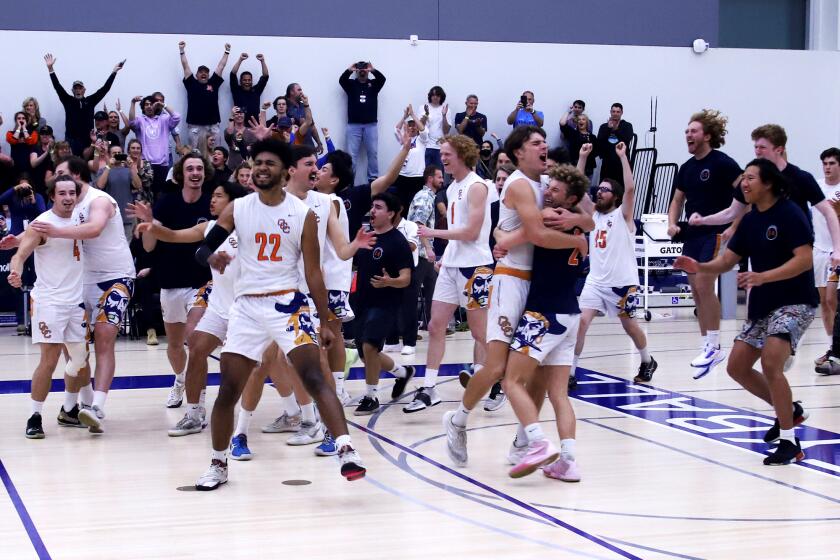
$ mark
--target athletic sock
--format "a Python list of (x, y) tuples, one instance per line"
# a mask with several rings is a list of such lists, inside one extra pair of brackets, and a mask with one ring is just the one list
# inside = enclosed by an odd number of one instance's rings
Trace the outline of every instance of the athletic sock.
[(77, 405), (79, 393), (72, 393), (65, 390), (65, 399), (63, 407), (66, 412), (68, 412), (74, 408)]
[(44, 402), (45, 401), (37, 401), (33, 399), (31, 399), (31, 413), (34, 414), (41, 414), (43, 408)]
[(527, 446), (528, 442), (528, 439), (523, 427), (521, 424), (517, 424), (517, 429), (515, 438), (514, 445), (519, 448)]
[(647, 347), (646, 346), (643, 348), (639, 348), (638, 351), (640, 355), (642, 363), (649, 363), (651, 359), (649, 352)]
[(459, 406), (452, 418), (452, 423), (457, 426), (465, 428), (468, 420), (468, 416), (471, 411), (465, 407), (463, 403), (459, 403)]
[(337, 392), (341, 392), (344, 387), (344, 380), (345, 380), (343, 371), (333, 371), (332, 373), (335, 383)]
[(92, 386), (89, 381), (85, 386), (81, 387), (79, 392), (79, 396), (81, 404), (88, 407), (92, 405), (94, 397), (94, 392)]
[(336, 448), (340, 450), (345, 446), (349, 446), (352, 447), (352, 443), (351, 436), (347, 434), (345, 434), (335, 438)]
[(311, 423), (316, 423), (315, 408), (314, 403), (310, 403), (305, 405), (301, 405), (302, 422)]
[(253, 416), (253, 411), (248, 411), (240, 405), (240, 411), (238, 416), (236, 429), (234, 432), (234, 436), (241, 434), (248, 435), (251, 417)]
[(714, 348), (718, 347), (720, 343), (720, 330), (708, 330), (706, 336), (706, 340), (708, 345)]
[(227, 449), (221, 451), (211, 450), (211, 461), (216, 460), (220, 461), (225, 464), (227, 464)]
[(205, 407), (206, 397), (206, 389), (202, 389), (202, 390), (199, 397), (199, 403), (198, 401), (199, 406), (203, 408)]
[(185, 375), (186, 367), (183, 371), (175, 375), (175, 379), (176, 383), (180, 385), (184, 385), (185, 383)]
[(192, 419), (198, 419), (200, 415), (200, 405), (193, 403), (187, 403), (186, 416)]
[(406, 369), (402, 366), (395, 363), (394, 367), (390, 370), (387, 370), (397, 378), (402, 378), (406, 377), (407, 373)]
[(574, 460), (575, 456), (576, 440), (571, 438), (569, 439), (561, 439), (561, 452), (565, 459), (570, 460)]
[(281, 396), (280, 399), (281, 409), (289, 416), (296, 416), (301, 414), (301, 408), (298, 404), (293, 392), (290, 395), (285, 397)]
[(97, 406), (100, 410), (104, 411), (104, 407), (105, 401), (107, 397), (107, 392), (101, 391), (94, 391), (93, 402), (93, 406)]
[(377, 384), (370, 385), (372, 384), (366, 384), (366, 396), (373, 398), (377, 398), (376, 397), (378, 386), (378, 382)]
[(534, 423), (524, 427), (524, 429), (528, 442), (531, 443), (541, 440), (546, 439), (541, 426), (539, 423)]
[(573, 363), (570, 372), (570, 376), (574, 376), (576, 371), (577, 366), (580, 358), (580, 354), (575, 354), (573, 357)]
[(477, 363), (476, 362), (473, 366), (473, 375), (475, 375), (479, 373), (483, 368), (484, 367), (483, 364)]
[(787, 440), (792, 443), (795, 443), (795, 440), (794, 429), (792, 428), (788, 430), (780, 430), (780, 439)]
[(427, 368), (425, 373), (424, 382), (424, 388), (432, 388), (436, 386), (436, 382), (438, 377), (438, 368)]

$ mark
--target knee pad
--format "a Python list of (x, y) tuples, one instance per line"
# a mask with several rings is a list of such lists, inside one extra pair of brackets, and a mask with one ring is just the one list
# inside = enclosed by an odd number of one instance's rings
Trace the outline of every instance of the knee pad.
[(88, 356), (88, 350), (86, 342), (79, 342), (77, 343), (64, 343), (68, 354), (68, 358), (65, 369), (65, 374), (71, 377), (76, 377), (78, 373), (86, 364)]

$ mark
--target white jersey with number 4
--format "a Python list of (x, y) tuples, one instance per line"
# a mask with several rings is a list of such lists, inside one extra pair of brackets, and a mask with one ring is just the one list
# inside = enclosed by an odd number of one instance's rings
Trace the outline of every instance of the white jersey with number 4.
[[(80, 251), (81, 241), (50, 237), (34, 250), (34, 264), (37, 277), (31, 295), (33, 300), (39, 304), (66, 305), (79, 305), (83, 300), (83, 287), (82, 283), (84, 267), (82, 252)], [(76, 215), (69, 218), (63, 218), (50, 210), (38, 216), (37, 221), (48, 223), (58, 227), (68, 227), (80, 225)]]
[(463, 268), (492, 264), (493, 259), (489, 244), (489, 239), (491, 224), (491, 199), (486, 183), (474, 172), (470, 172), (462, 181), (453, 181), (447, 189), (447, 198), (448, 202), (447, 213), (448, 229), (463, 228), (468, 224), (469, 205), (468, 198), (471, 189), (476, 188), (488, 191), (484, 207), (484, 216), (479, 234), (475, 241), (469, 241), (449, 240), (441, 260), (443, 266)]
[[(826, 252), (832, 252), (833, 248), (831, 238), (825, 218), (821, 212), (812, 210), (812, 218), (815, 237), (814, 244), (814, 248)], [(820, 179), (818, 183), (825, 197), (834, 204), (840, 203), (840, 184), (836, 185), (827, 185), (824, 179)]]
[(631, 230), (624, 218), (622, 208), (619, 207), (608, 213), (594, 212), (593, 217), (595, 224), (595, 230), (590, 234), (589, 245), (590, 271), (585, 282), (596, 286), (608, 288), (638, 285), (639, 280), (637, 264), (635, 256), (635, 228)]
[[(522, 226), (521, 219), (517, 211), (505, 205), (505, 198), (510, 185), (518, 179), (524, 179), (532, 188), (535, 198), (537, 208), (541, 209), (543, 205), (543, 197), (544, 187), (541, 181), (534, 181), (527, 177), (524, 173), (517, 169), (506, 180), (500, 195), (499, 216), (498, 227), (504, 231), (514, 231)], [(534, 245), (526, 242), (512, 248), (503, 258), (499, 260), (499, 264), (520, 270), (527, 271), (532, 270), (533, 253)]]
[(84, 198), (78, 201), (73, 213), (81, 225), (87, 223), (90, 218), (90, 209), (93, 202), (100, 198), (105, 198), (114, 210), (114, 215), (107, 220), (106, 225), (98, 237), (86, 239), (82, 243), (85, 255), (84, 284), (93, 284), (109, 280), (125, 278), (135, 278), (135, 267), (125, 235), (123, 220), (116, 202), (109, 194), (92, 187), (88, 186)]
[(302, 234), (306, 217), (310, 210), (308, 206), (294, 195), (286, 194), (283, 202), (275, 206), (268, 206), (261, 202), (257, 192), (234, 200), (234, 218), (239, 244), (237, 257), (240, 265), (239, 275), (235, 285), (235, 296), (268, 294), (288, 290), (300, 290), (301, 280), (298, 262), (302, 260)]

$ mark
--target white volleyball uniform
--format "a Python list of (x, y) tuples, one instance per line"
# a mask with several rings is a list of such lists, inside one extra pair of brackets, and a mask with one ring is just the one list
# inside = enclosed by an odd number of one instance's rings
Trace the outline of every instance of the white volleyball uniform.
[[(815, 236), (813, 250), (813, 267), (816, 287), (826, 287), (828, 282), (838, 282), (838, 274), (830, 267), (833, 247), (831, 238), (825, 218), (821, 212), (812, 210), (812, 219)], [(840, 185), (827, 185), (824, 179), (820, 179), (818, 183), (826, 199), (836, 204), (840, 201)]]
[[(490, 196), (489, 191), (485, 201), (484, 216), (479, 234), (475, 241), (449, 240), (441, 260), (441, 265), (434, 291), (433, 300), (462, 306), (469, 310), (478, 309), (487, 307), (489, 296), (489, 288), (493, 275), (493, 259), (489, 244), (489, 238), (491, 225)], [(467, 224), (469, 209), (468, 197), (470, 189), (475, 188), (488, 190), (486, 183), (474, 172), (470, 172), (462, 181), (453, 181), (447, 189), (447, 197), (448, 201), (447, 214), (448, 229), (462, 228)]]
[(222, 352), (239, 354), (255, 361), (260, 361), (266, 347), (274, 340), (286, 355), (299, 346), (316, 343), (317, 338), (305, 294), (299, 290), (301, 283), (299, 264), (302, 259), (302, 235), (305, 221), (310, 209), (304, 202), (288, 193), (281, 204), (269, 207), (261, 202), (257, 192), (235, 200), (233, 213), (239, 244), (237, 256), (240, 266), (239, 275), (235, 284), (235, 300), (230, 312), (227, 339)]
[(621, 205), (610, 212), (603, 214), (596, 211), (593, 215), (595, 229), (590, 235), (589, 246), (590, 270), (580, 297), (580, 308), (585, 309), (593, 309), (604, 315), (612, 317), (633, 317), (637, 306), (638, 269), (635, 254), (635, 227), (630, 228), (624, 218)]
[(134, 290), (135, 268), (128, 244), (125, 236), (122, 217), (116, 201), (108, 194), (88, 185), (86, 194), (76, 205), (73, 214), (82, 225), (89, 220), (91, 204), (96, 200), (104, 197), (113, 208), (115, 213), (108, 219), (105, 227), (98, 237), (82, 240), (85, 257), (83, 281), (84, 302), (92, 328), (95, 323), (102, 322), (120, 326)]
[[(324, 280), (328, 295), (329, 308), (336, 317), (343, 322), (347, 322), (353, 319), (355, 315), (349, 304), (349, 296), (352, 280), (352, 259), (344, 260), (338, 258), (335, 248), (328, 237), (324, 250), (325, 258), (321, 259), (324, 263)], [(357, 232), (349, 232), (349, 220), (343, 200), (335, 194), (329, 195), (334, 207), (338, 206), (338, 221), (342, 229), (347, 235), (347, 239), (352, 240)]]
[[(237, 258), (238, 239), (236, 231), (233, 231), (216, 251), (216, 253), (224, 252), (234, 258), (222, 273), (211, 268), (212, 280), (212, 291), (209, 295), (206, 310), (195, 329), (212, 335), (224, 342), (226, 337), (230, 310), (234, 301), (235, 282), (239, 273), (239, 262)], [(208, 222), (205, 231), (205, 238), (217, 221), (213, 220)]]
[[(487, 342), (494, 340), (510, 343), (524, 311), (530, 284), (534, 245), (527, 242), (512, 248), (496, 265), (490, 289), (490, 301), (487, 324)], [(518, 179), (525, 179), (533, 190), (537, 207), (542, 208), (544, 187), (541, 182), (532, 180), (517, 169), (506, 180), (500, 196), (498, 228), (504, 231), (512, 231), (521, 227), (522, 223), (518, 213), (505, 205), (504, 201), (510, 185)]]
[[(81, 240), (50, 238), (34, 249), (34, 260), (36, 280), (31, 293), (32, 335), (32, 343), (75, 343), (84, 342), (86, 322), (83, 300), (83, 283), (84, 261), (81, 249)], [(78, 217), (62, 218), (50, 210), (38, 216), (37, 221), (48, 223), (58, 227), (69, 227), (79, 225)]]
[[(310, 190), (303, 201), (315, 214), (317, 225), (317, 234), (322, 275), (325, 275), (324, 268), (326, 256), (327, 234), (328, 220), (332, 202), (328, 195), (316, 191)], [(303, 259), (299, 259), (299, 271), (301, 282), (301, 289), (306, 295), (311, 317), (317, 332), (320, 328), (320, 318), (317, 312), (313, 301), (310, 296), (310, 292), (306, 282)]]

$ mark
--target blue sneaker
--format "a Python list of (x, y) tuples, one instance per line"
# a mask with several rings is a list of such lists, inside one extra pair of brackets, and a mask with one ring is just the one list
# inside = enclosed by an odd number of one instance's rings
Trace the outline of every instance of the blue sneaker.
[(315, 454), (318, 456), (332, 456), (337, 454), (337, 449), (336, 444), (334, 439), (328, 431), (326, 431), (322, 442), (315, 450)]
[(248, 447), (247, 442), (247, 436), (244, 434), (240, 434), (232, 437), (230, 448), (230, 458), (234, 460), (243, 461), (251, 460), (253, 458), (253, 454)]

